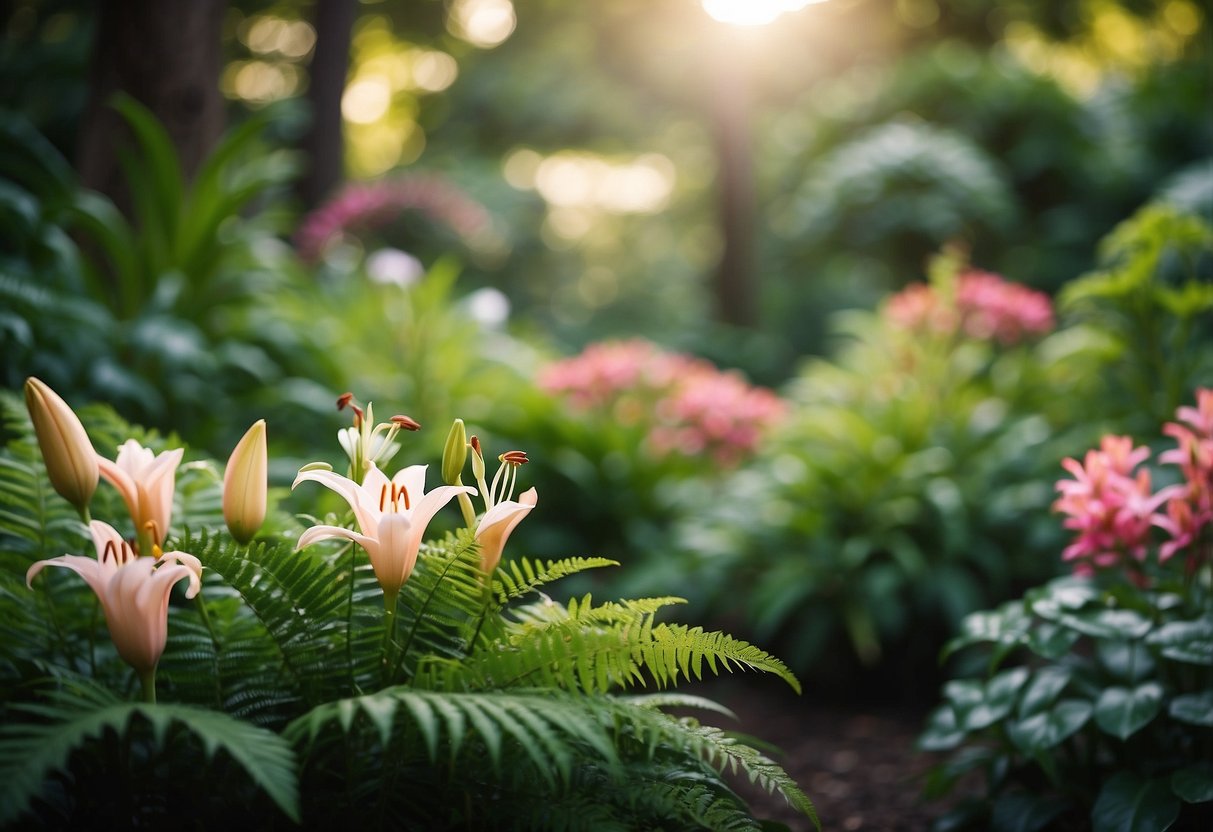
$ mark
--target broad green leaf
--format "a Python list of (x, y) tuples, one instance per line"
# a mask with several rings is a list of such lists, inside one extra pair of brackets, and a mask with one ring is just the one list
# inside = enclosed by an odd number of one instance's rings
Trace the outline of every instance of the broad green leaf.
[(1020, 718), (1030, 716), (1051, 705), (1069, 682), (1071, 677), (1070, 671), (1061, 667), (1045, 667), (1035, 673), (1024, 689), (1017, 713)]
[(1027, 680), (1029, 672), (1026, 668), (1016, 668), (997, 675), (984, 684), (973, 680), (956, 680), (947, 684), (945, 692), (955, 712), (958, 725), (967, 731), (980, 730), (998, 721), (1010, 713), (1020, 689)]
[(1111, 777), (1100, 791), (1091, 814), (1093, 832), (1162, 832), (1170, 827), (1178, 817), (1181, 802), (1172, 794), (1169, 781), (1158, 779), (1145, 779), (1131, 772), (1121, 771)]
[(1053, 795), (1046, 795), (1021, 792), (1015, 792), (1002, 795), (994, 804), (990, 820), (991, 832), (1036, 832), (1047, 827), (1050, 822), (1069, 807), (1069, 800)]
[(1028, 646), (1034, 653), (1048, 659), (1058, 659), (1067, 653), (1080, 636), (1076, 631), (1046, 621), (1031, 629), (1027, 640)]
[(1052, 748), (1082, 728), (1091, 717), (1093, 706), (1089, 701), (1074, 699), (1064, 699), (1049, 709), (1008, 725), (1008, 734), (1015, 745), (1026, 753), (1034, 753)]
[(1213, 763), (1207, 762), (1201, 762), (1183, 768), (1173, 774), (1170, 781), (1173, 792), (1185, 802), (1190, 803), (1200, 803), (1213, 801)]
[(1100, 610), (1085, 610), (1074, 613), (1062, 612), (1057, 614), (1054, 619), (1058, 624), (1082, 634), (1097, 638), (1122, 639), (1139, 639), (1151, 630), (1152, 623), (1140, 614), (1131, 610), (1115, 609), (1102, 609)]
[(1208, 691), (1177, 696), (1170, 702), (1169, 711), (1170, 716), (1178, 721), (1194, 725), (1213, 727), (1213, 691)]
[(1209, 666), (1213, 666), (1213, 616), (1207, 616), (1194, 621), (1178, 621), (1165, 624), (1147, 638), (1147, 643), (1161, 648), (1162, 654), (1166, 657), (1178, 661)]
[(1155, 662), (1149, 651), (1139, 642), (1114, 640), (1097, 642), (1097, 653), (1100, 663), (1109, 673), (1121, 681), (1130, 683), (1140, 681), (1151, 676), (1155, 667)]
[(1096, 722), (1102, 730), (1123, 740), (1128, 738), (1150, 722), (1161, 710), (1164, 693), (1162, 686), (1156, 682), (1148, 682), (1134, 688), (1114, 687), (1105, 689), (1097, 699), (1094, 713)]
[(958, 746), (967, 737), (967, 732), (958, 725), (955, 710), (946, 704), (935, 709), (928, 718), (927, 727), (918, 740), (918, 748), (927, 751), (938, 751), (949, 750)]

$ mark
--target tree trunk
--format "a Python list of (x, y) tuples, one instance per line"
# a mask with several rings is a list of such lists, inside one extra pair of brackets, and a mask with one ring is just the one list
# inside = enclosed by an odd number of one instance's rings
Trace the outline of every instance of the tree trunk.
[(735, 67), (721, 61), (714, 74), (716, 83), (711, 102), (714, 135), (717, 152), (717, 192), (722, 249), (714, 284), (717, 318), (723, 323), (752, 328), (758, 321), (759, 291), (755, 260), (754, 231), (756, 204), (752, 154), (749, 96), (745, 67)]
[(330, 195), (344, 177), (343, 124), (341, 106), (349, 65), (352, 30), (357, 11), (355, 0), (317, 0), (313, 23), (317, 36), (309, 71), (310, 76), (307, 96), (311, 109), (311, 125), (301, 144), (309, 159), (309, 165), (299, 184), (299, 192), (305, 207), (314, 207)]
[(175, 145), (187, 180), (192, 176), (224, 130), (224, 102), (220, 92), (222, 29), (227, 0), (99, 0), (90, 89), (78, 146), (77, 165), (83, 185), (107, 194), (129, 214), (129, 200), (117, 153), (131, 141), (125, 123), (108, 102), (117, 91), (125, 92), (149, 108), (161, 121)]

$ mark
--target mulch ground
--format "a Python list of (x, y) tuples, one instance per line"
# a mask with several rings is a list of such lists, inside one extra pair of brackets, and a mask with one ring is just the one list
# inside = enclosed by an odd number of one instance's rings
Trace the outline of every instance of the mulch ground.
[[(916, 751), (914, 743), (922, 728), (928, 708), (926, 704), (867, 704), (814, 700), (783, 690), (773, 678), (744, 676), (714, 681), (692, 690), (729, 707), (741, 718), (736, 727), (711, 717), (705, 721), (761, 739), (777, 747), (781, 753), (771, 755), (783, 766), (813, 801), (825, 832), (874, 832), (878, 830), (925, 830), (950, 807), (946, 803), (924, 801), (921, 795), (925, 775), (940, 757)], [(742, 779), (735, 783), (736, 790), (749, 801), (757, 816), (781, 822), (794, 830), (812, 830), (812, 822), (790, 808), (779, 794), (771, 795)]]

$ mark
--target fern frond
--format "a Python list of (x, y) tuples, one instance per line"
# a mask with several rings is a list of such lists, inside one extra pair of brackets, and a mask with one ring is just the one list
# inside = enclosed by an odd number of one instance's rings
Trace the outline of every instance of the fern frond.
[(493, 575), (493, 590), (499, 604), (503, 605), (510, 600), (522, 597), (536, 591), (540, 587), (560, 579), (586, 570), (620, 565), (617, 561), (598, 557), (574, 557), (543, 562), (520, 557), (501, 564)]
[(283, 735), (297, 746), (311, 747), (323, 731), (338, 727), (343, 735), (353, 733), (360, 724), (373, 728), (384, 748), (408, 725), (421, 735), (430, 764), (455, 759), (471, 743), (484, 750), (495, 771), (500, 771), (504, 747), (512, 742), (545, 778), (554, 769), (564, 781), (569, 778), (573, 761), (588, 749), (599, 759), (613, 764), (616, 758), (613, 744), (602, 725), (577, 699), (545, 691), (524, 691), (469, 693), (449, 693), (393, 687), (369, 695), (324, 703), (290, 723)]
[(129, 736), (135, 723), (141, 720), (151, 725), (153, 751), (165, 751), (170, 727), (178, 724), (200, 740), (208, 760), (219, 750), (226, 752), (292, 821), (299, 822), (299, 802), (293, 750), (280, 736), (218, 712), (181, 705), (149, 705), (119, 701), (103, 689), (88, 683), (52, 692), (45, 704), (29, 703), (13, 705), (9, 710), (35, 718), (7, 722), (0, 730), (0, 824), (12, 821), (28, 810), (51, 772), (66, 772), (70, 756), (110, 731), (122, 739)]
[(632, 697), (606, 697), (617, 732), (617, 742), (622, 748), (630, 745), (652, 758), (662, 752), (679, 751), (712, 766), (717, 772), (740, 772), (769, 792), (778, 791), (790, 805), (810, 818), (819, 830), (820, 825), (812, 802), (782, 767), (761, 752), (718, 728), (701, 724), (690, 718), (676, 718), (649, 707), (642, 697), (640, 703), (634, 703)]
[[(264, 679), (267, 673), (286, 693), (297, 695), (310, 705), (347, 692), (349, 676), (365, 675), (376, 661), (373, 627), (382, 627), (382, 621), (360, 622), (355, 635), (347, 625), (349, 611), (349, 574), (310, 549), (295, 553), (287, 543), (260, 543), (244, 549), (225, 539), (205, 534), (195, 539), (187, 536), (180, 545), (201, 559), (204, 567), (237, 593), (273, 643), (278, 656), (270, 667), (263, 667), (255, 676)], [(347, 638), (362, 636), (356, 655), (361, 660), (358, 668), (349, 668), (343, 651)]]
[(736, 668), (772, 672), (800, 692), (800, 682), (781, 661), (757, 647), (726, 634), (681, 625), (653, 624), (652, 613), (671, 599), (649, 599), (588, 609), (571, 604), (567, 619), (510, 630), (508, 643), (496, 643), (480, 648), (460, 664), (429, 662), (420, 667), (416, 683), (422, 687), (447, 690), (483, 690), (525, 686), (549, 686), (592, 693), (654, 681), (659, 688), (677, 684), (680, 677), (702, 679), (704, 663), (713, 674)]
[(723, 772), (727, 770), (735, 773), (739, 770), (747, 776), (751, 783), (755, 783), (770, 793), (778, 791), (792, 807), (809, 817), (820, 831), (820, 823), (811, 801), (782, 767), (759, 751), (716, 727), (698, 724), (691, 720), (684, 719), (679, 721), (698, 741), (697, 745), (708, 762)]

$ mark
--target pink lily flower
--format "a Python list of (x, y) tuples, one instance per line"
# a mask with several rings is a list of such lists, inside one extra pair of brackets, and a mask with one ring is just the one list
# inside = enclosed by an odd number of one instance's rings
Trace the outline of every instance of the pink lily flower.
[(120, 656), (145, 679), (153, 673), (166, 644), (168, 603), (172, 588), (183, 578), (188, 578), (187, 598), (194, 598), (200, 590), (202, 565), (194, 555), (176, 551), (165, 553), (159, 557), (137, 557), (130, 545), (115, 529), (102, 521), (91, 521), (90, 529), (97, 553), (96, 559), (74, 555), (66, 555), (33, 563), (27, 572), (27, 586), (31, 586), (32, 579), (46, 566), (62, 567), (77, 572), (89, 585), (100, 600), (111, 636)]
[(498, 503), (486, 511), (476, 528), (475, 537), (480, 546), (483, 573), (491, 574), (500, 561), (506, 541), (514, 529), (537, 504), (537, 491), (533, 487), (519, 495), (518, 501), (506, 500)]
[(318, 482), (343, 497), (354, 512), (360, 531), (327, 525), (316, 525), (306, 530), (299, 538), (296, 551), (321, 540), (340, 538), (355, 542), (368, 553), (377, 579), (385, 592), (385, 603), (392, 609), (400, 589), (410, 576), (415, 566), (421, 542), (427, 526), (439, 509), (460, 493), (474, 494), (476, 490), (465, 486), (441, 486), (428, 493), (423, 489), (427, 465), (414, 465), (401, 470), (390, 480), (372, 461), (361, 485), (348, 478), (327, 470), (305, 470), (300, 472), (291, 488), (305, 481)]
[(151, 449), (143, 447), (132, 439), (120, 446), (115, 462), (98, 455), (97, 461), (101, 475), (119, 490), (133, 521), (140, 554), (150, 555), (154, 546), (158, 546), (164, 539), (168, 530), (175, 487), (175, 474), (184, 450), (179, 448), (156, 455)]

